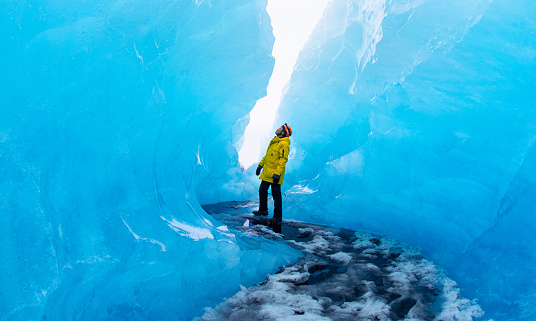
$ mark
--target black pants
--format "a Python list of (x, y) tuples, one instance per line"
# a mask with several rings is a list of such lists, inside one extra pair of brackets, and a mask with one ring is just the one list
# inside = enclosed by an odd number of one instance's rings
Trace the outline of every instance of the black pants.
[(260, 200), (259, 211), (268, 211), (267, 203), (268, 195), (268, 189), (271, 185), (272, 196), (274, 201), (274, 218), (278, 219), (282, 219), (282, 202), (281, 189), (281, 185), (267, 182), (263, 180), (261, 183), (259, 190), (259, 198)]

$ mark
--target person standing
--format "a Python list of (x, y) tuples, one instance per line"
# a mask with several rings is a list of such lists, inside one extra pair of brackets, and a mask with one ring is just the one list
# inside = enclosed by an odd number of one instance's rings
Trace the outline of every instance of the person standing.
[(276, 136), (270, 141), (266, 154), (258, 165), (256, 171), (256, 175), (262, 180), (259, 189), (259, 196), (260, 202), (258, 211), (253, 211), (253, 215), (268, 215), (267, 199), (268, 197), (268, 188), (271, 187), (272, 195), (274, 202), (274, 213), (272, 221), (279, 224), (282, 220), (282, 204), (281, 187), (285, 172), (285, 167), (288, 159), (290, 140), (289, 138), (292, 134), (292, 129), (286, 123), (280, 127), (275, 132)]

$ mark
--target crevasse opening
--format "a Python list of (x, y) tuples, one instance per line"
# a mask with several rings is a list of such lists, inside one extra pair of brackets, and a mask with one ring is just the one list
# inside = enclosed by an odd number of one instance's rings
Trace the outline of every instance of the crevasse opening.
[(318, 21), (322, 16), (326, 7), (331, 0), (296, 0), (292, 1), (278, 0), (269, 0), (266, 9), (270, 17), (275, 39), (272, 54), (275, 60), (274, 68), (267, 87), (267, 95), (257, 101), (249, 116), (249, 122), (244, 133), (242, 144), (239, 150), (239, 162), (245, 170), (258, 161), (263, 148), (273, 135), (274, 122), (281, 98), (290, 79), (299, 53), (309, 38)]

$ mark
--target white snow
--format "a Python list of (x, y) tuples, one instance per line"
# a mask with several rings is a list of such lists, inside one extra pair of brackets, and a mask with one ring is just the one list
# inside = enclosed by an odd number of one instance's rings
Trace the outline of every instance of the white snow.
[(191, 225), (184, 222), (180, 222), (175, 219), (169, 220), (164, 217), (161, 217), (174, 231), (178, 233), (182, 236), (188, 237), (192, 239), (197, 241), (201, 239), (214, 239), (214, 237), (210, 230), (203, 228)]
[(450, 279), (445, 279), (443, 282), (444, 288), (443, 295), (447, 301), (442, 306), (443, 310), (433, 321), (460, 320), (473, 320), (473, 317), (482, 317), (483, 312), (479, 305), (477, 305), (475, 300), (470, 301), (470, 300), (462, 298), (457, 283)]
[(351, 262), (352, 258), (353, 257), (349, 254), (345, 252), (339, 252), (337, 253), (329, 256), (333, 261), (344, 264), (348, 264)]
[(299, 233), (313, 233), (316, 231), (313, 228), (309, 227), (305, 228), (300, 228), (298, 229)]
[(303, 251), (310, 253), (324, 253), (329, 250), (330, 245), (328, 241), (321, 236), (319, 235), (315, 235), (312, 241), (308, 242), (296, 242), (292, 240), (288, 242), (303, 248)]
[(304, 282), (308, 280), (310, 274), (306, 272), (300, 272), (295, 269), (290, 268), (288, 271), (284, 271), (287, 273), (281, 273), (273, 275), (271, 275), (268, 277), (271, 281), (278, 282), (290, 282), (296, 284), (304, 283)]
[(336, 307), (336, 312), (344, 314), (355, 315), (359, 318), (355, 318), (357, 319), (363, 318), (365, 320), (392, 320), (388, 317), (390, 312), (390, 307), (373, 293), (368, 291), (359, 301), (356, 301), (344, 303), (341, 307)]
[(312, 194), (317, 192), (317, 190), (314, 190), (310, 188), (307, 186), (297, 185), (293, 185), (287, 192), (287, 193), (292, 194)]

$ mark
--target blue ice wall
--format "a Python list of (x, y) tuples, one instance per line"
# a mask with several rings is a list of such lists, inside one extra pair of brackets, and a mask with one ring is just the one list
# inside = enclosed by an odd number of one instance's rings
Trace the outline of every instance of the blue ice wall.
[[(217, 200), (238, 194), (241, 174), (233, 144), (236, 119), (247, 115), (257, 99), (263, 96), (274, 62), (270, 55), (273, 39), (265, 1), (93, 1), (7, 1), (0, 2), (0, 60), (2, 64), (0, 98), (0, 219), (0, 320), (187, 320), (235, 292), (241, 284), (250, 285), (263, 279), (266, 274), (295, 258), (295, 252), (274, 244), (256, 242), (232, 235), (226, 228), (206, 217), (195, 196)], [(210, 191), (199, 184), (204, 178), (213, 184)]]
[(301, 54), (279, 114), (279, 121), (292, 125), (294, 154), (288, 165), (286, 201), (291, 217), (377, 231), (422, 247), (426, 254), (448, 270), (461, 285), (468, 297), (477, 297), (488, 317), (498, 320), (534, 320), (536, 284), (534, 280), (536, 260), (533, 244), (536, 239), (535, 206), (536, 179), (534, 143), (536, 135), (536, 13), (530, 1), (356, 1), (334, 0)]
[[(236, 290), (239, 284), (252, 284), (273, 268), (294, 258), (294, 252), (271, 243), (262, 243), (232, 234), (205, 215), (197, 202), (208, 203), (252, 196), (252, 186), (242, 177), (233, 145), (243, 132), (241, 120), (264, 94), (274, 62), (270, 55), (273, 39), (264, 1), (105, 1), (93, 2), (5, 0), (0, 3), (0, 102), (0, 248), (0, 320), (146, 320), (187, 319)], [(536, 13), (529, 1), (396, 1), (334, 0), (301, 56), (281, 108), (280, 119), (293, 126), (293, 151), (285, 181), (285, 217), (372, 230), (419, 246), (459, 282), (466, 297), (478, 297), (487, 315), (497, 320), (534, 320), (536, 303), (534, 233), (536, 160), (535, 151)]]

